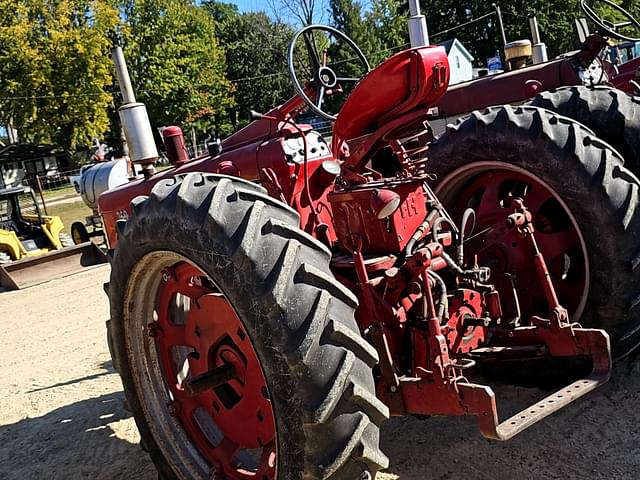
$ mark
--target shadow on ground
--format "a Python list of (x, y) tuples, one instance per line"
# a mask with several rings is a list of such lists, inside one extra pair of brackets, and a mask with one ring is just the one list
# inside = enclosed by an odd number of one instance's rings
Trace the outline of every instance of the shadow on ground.
[[(640, 362), (637, 358), (616, 364), (613, 378), (609, 383), (506, 443), (491, 442), (481, 438), (473, 418), (433, 418), (422, 420), (411, 417), (395, 418), (383, 425), (382, 448), (392, 461), (385, 478), (399, 478), (403, 480), (437, 480), (460, 479), (470, 480), (601, 479), (637, 479), (640, 468), (640, 408)], [(130, 417), (123, 405), (124, 397), (122, 391), (84, 400), (60, 408), (40, 417), (27, 419), (0, 427), (0, 480), (33, 479), (124, 479), (155, 480), (157, 476), (148, 456), (137, 445), (117, 437), (112, 426)], [(515, 405), (534, 400), (533, 396), (544, 392), (533, 392), (518, 388), (500, 388), (497, 399), (506, 410), (512, 410)], [(135, 429), (135, 425), (131, 422), (117, 428)]]
[(146, 455), (139, 446), (116, 437), (110, 425), (131, 416), (123, 407), (124, 396), (121, 392), (84, 400), (56, 409), (41, 417), (24, 419), (16, 423), (0, 427), (0, 478), (4, 480), (33, 479), (134, 479), (155, 480), (157, 476)]
[(41, 387), (38, 387), (28, 391), (27, 393), (32, 393), (56, 388), (80, 383), (81, 382), (89, 380), (93, 380), (108, 374), (116, 373), (111, 360), (100, 363), (98, 367), (100, 370), (100, 372), (93, 374), (69, 380), (63, 382), (59, 382), (54, 384)]
[[(419, 419), (412, 417), (393, 418), (384, 425), (381, 440), (383, 450), (390, 458), (390, 466), (386, 473), (396, 475), (403, 480), (443, 480), (454, 479), (477, 480), (594, 479), (640, 479), (640, 359), (636, 357), (616, 364), (610, 382), (506, 442), (487, 441), (480, 436), (474, 419), (469, 417)], [(513, 410), (514, 405), (538, 400), (545, 392), (507, 387), (496, 389), (498, 404), (506, 410)]]

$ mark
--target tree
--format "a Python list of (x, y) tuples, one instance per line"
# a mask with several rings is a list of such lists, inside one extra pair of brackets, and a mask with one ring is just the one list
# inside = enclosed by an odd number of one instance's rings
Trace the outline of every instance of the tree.
[(323, 12), (325, 5), (324, 0), (267, 0), (272, 13), (279, 23), (284, 23), (286, 22), (297, 25), (304, 26), (322, 22)]
[(373, 0), (371, 4), (371, 9), (366, 14), (366, 22), (374, 27), (373, 31), (378, 39), (379, 51), (370, 53), (372, 57), (370, 60), (373, 64), (377, 64), (391, 55), (409, 46), (409, 38), (407, 22), (408, 16), (408, 9), (406, 1), (393, 0)]
[(112, 99), (106, 90), (111, 83), (111, 66), (107, 59), (109, 44), (106, 36), (118, 22), (117, 11), (106, 2), (74, 0), (48, 1), (25, 1), (17, 2), (2, 0), (0, 4), (0, 105), (0, 123), (11, 124), (17, 128), (22, 139), (38, 142), (51, 141), (70, 152), (78, 144), (89, 144), (94, 137), (101, 136), (108, 127), (106, 108)]
[(330, 0), (331, 24), (337, 29), (341, 31), (351, 38), (360, 48), (366, 55), (370, 56), (380, 49), (381, 43), (375, 31), (375, 26), (364, 17), (362, 4), (355, 0)]
[[(495, 2), (501, 7), (507, 40), (531, 39), (528, 19), (529, 13), (536, 12), (542, 39), (547, 45), (550, 58), (578, 48), (578, 39), (573, 20), (584, 15), (575, 0), (533, 0), (526, 2), (511, 0), (502, 0)], [(501, 51), (503, 47), (495, 15), (444, 35), (435, 35), (439, 32), (452, 28), (493, 11), (489, 3), (476, 0), (467, 1), (449, 0), (423, 0), (422, 5), (433, 43), (456, 37), (466, 46), (478, 62), (483, 62), (487, 58), (494, 55), (497, 50)], [(640, 14), (640, 4), (635, 0), (625, 0), (616, 2), (625, 5), (636, 14)], [(589, 2), (595, 6), (599, 2)]]
[(226, 118), (228, 110), (233, 103), (232, 88), (225, 75), (226, 66), (224, 52), (220, 46), (216, 34), (215, 20), (189, 0), (136, 0), (127, 2), (123, 6), (123, 14), (127, 24), (124, 32), (125, 52), (137, 99), (147, 105), (151, 122), (155, 126), (176, 124), (194, 128), (199, 132), (208, 132)]
[(263, 112), (287, 99), (292, 93), (291, 82), (288, 75), (286, 62), (289, 42), (294, 32), (291, 26), (271, 19), (264, 12), (239, 14), (236, 6), (220, 2), (208, 1), (203, 4), (203, 8), (215, 19), (219, 38), (225, 49), (227, 69), (226, 74), (234, 86), (236, 104), (231, 119), (234, 128), (237, 127), (236, 116), (246, 120), (251, 109)]

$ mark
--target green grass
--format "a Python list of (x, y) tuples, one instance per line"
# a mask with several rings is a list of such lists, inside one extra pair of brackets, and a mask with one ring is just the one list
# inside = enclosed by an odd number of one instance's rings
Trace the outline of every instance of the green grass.
[[(45, 201), (49, 201), (53, 200), (57, 198), (64, 198), (73, 196), (78, 195), (73, 185), (69, 185), (58, 189), (52, 190), (44, 190), (43, 194)], [(39, 198), (39, 194), (35, 194)]]
[(47, 207), (48, 214), (52, 216), (59, 216), (64, 224), (64, 231), (70, 233), (71, 224), (76, 221), (84, 222), (85, 217), (91, 215), (92, 211), (86, 206), (82, 200), (78, 199), (77, 201), (61, 203)]

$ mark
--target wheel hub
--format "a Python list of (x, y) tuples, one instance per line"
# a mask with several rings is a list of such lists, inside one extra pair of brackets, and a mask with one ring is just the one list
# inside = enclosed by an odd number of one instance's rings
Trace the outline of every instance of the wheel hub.
[[(565, 206), (559, 201), (551, 188), (532, 175), (506, 165), (500, 168), (482, 169), (468, 171), (466, 183), (446, 193), (453, 214), (459, 217), (468, 206), (476, 211), (475, 233), (503, 222), (514, 198), (521, 197), (533, 215), (533, 222), (536, 229), (536, 240), (545, 258), (561, 304), (566, 307), (572, 316), (579, 312), (584, 300), (587, 283), (585, 264), (586, 255), (578, 229)], [(521, 239), (516, 231), (510, 231), (498, 239), (484, 244), (475, 251), (467, 251), (468, 254), (477, 254), (479, 263), (489, 266), (493, 272), (509, 272), (523, 293), (519, 297), (523, 316), (546, 315), (548, 308), (531, 262), (532, 258), (531, 252), (521, 244)]]
[(323, 87), (328, 88), (332, 88), (336, 86), (337, 82), (337, 76), (334, 71), (330, 68), (326, 66), (323, 66), (318, 69), (316, 76), (316, 81)]
[(276, 474), (276, 450), (275, 419), (267, 385), (259, 359), (245, 328), (228, 300), (197, 267), (185, 262), (180, 262), (163, 271), (157, 298), (157, 320), (149, 325), (148, 333), (155, 341), (163, 376), (171, 398), (167, 407), (171, 415), (177, 418), (189, 438), (209, 464), (223, 472), (225, 478), (242, 480), (249, 479), (274, 479)]

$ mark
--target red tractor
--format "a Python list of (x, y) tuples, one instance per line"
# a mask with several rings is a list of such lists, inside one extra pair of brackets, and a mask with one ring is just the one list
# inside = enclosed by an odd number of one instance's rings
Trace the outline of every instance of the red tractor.
[[(526, 102), (530, 105), (541, 107), (578, 121), (612, 146), (624, 157), (626, 166), (635, 174), (640, 174), (640, 95), (640, 59), (634, 59), (618, 66), (608, 61), (607, 53), (612, 39), (637, 42), (640, 38), (628, 37), (628, 30), (636, 32), (640, 37), (640, 21), (621, 7), (609, 0), (581, 0), (580, 4), (584, 14), (597, 28), (596, 33), (589, 35), (577, 51), (546, 62), (512, 70), (502, 74), (487, 76), (452, 86), (432, 107), (431, 122), (438, 137), (445, 129), (445, 125), (470, 112), (494, 105)], [(597, 12), (598, 4), (604, 4), (625, 21), (618, 23), (600, 17)]]
[[(449, 68), (443, 47), (417, 47), (396, 54), (371, 72), (362, 51), (348, 38), (330, 27), (310, 25), (296, 34), (289, 50), (289, 68), (297, 95), (222, 142), (221, 148), (189, 162), (178, 128), (165, 130), (165, 143), (174, 168), (133, 181), (101, 195), (99, 205), (112, 254), (109, 336), (113, 357), (145, 446), (163, 478), (286, 479), (370, 479), (389, 462), (379, 447), (379, 426), (390, 415), (474, 415), (483, 436), (505, 441), (608, 380), (612, 355), (624, 355), (637, 345), (640, 234), (639, 183), (623, 166), (620, 155), (578, 123), (536, 107), (494, 107), (477, 112), (448, 132), (448, 162), (434, 163), (431, 158), (430, 109), (448, 89)], [(511, 377), (522, 367), (547, 368), (556, 361), (566, 362), (564, 387), (507, 419), (499, 420), (494, 391), (480, 380), (480, 374), (503, 371)], [(296, 115), (308, 108), (336, 121), (330, 146), (309, 125), (295, 123)], [(343, 68), (354, 57), (362, 73)], [(295, 62), (303, 44), (308, 60)], [(319, 43), (326, 34), (338, 41)]]

